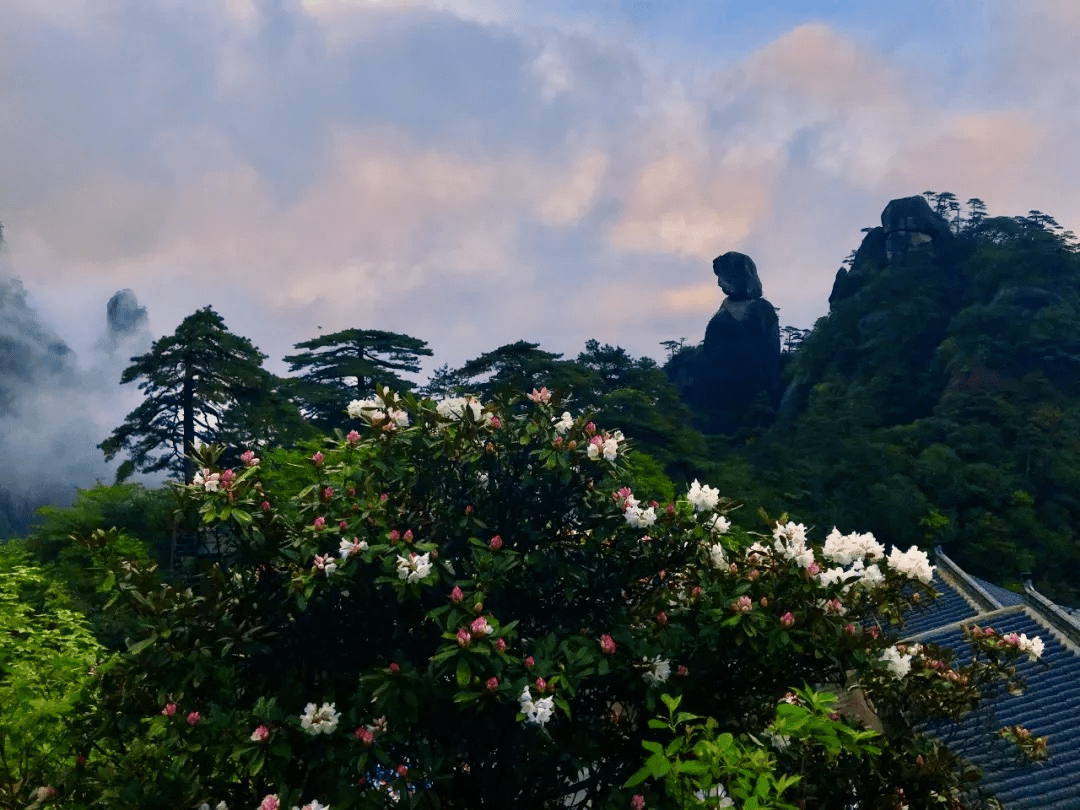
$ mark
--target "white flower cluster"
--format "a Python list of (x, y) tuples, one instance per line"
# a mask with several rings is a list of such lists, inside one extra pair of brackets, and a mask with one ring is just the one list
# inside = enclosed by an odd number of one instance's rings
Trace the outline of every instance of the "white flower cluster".
[(842, 535), (835, 526), (826, 539), (822, 552), (825, 558), (842, 566), (849, 565), (857, 560), (876, 562), (884, 557), (884, 547), (876, 541), (872, 533)]
[(727, 533), (730, 529), (731, 524), (724, 516), (719, 514), (712, 517), (706, 524), (712, 534), (719, 536)]
[(1044, 642), (1037, 636), (1029, 639), (1026, 634), (1019, 634), (1011, 633), (1003, 636), (1003, 640), (1034, 657), (1041, 658), (1044, 651)]
[[(467, 408), (473, 419), (477, 421), (483, 420), (484, 416), (481, 403), (474, 397), (451, 397), (441, 400), (436, 406), (438, 414), (445, 419), (463, 419)], [(491, 421), (491, 415), (487, 413), (486, 421)]]
[(687, 494), (687, 499), (694, 508), (696, 512), (711, 511), (716, 507), (719, 501), (719, 489), (700, 484), (695, 478)]
[(727, 569), (729, 564), (723, 547), (721, 543), (707, 544), (703, 543), (702, 545), (708, 556), (710, 564), (717, 569)]
[(306, 804), (301, 807), (293, 806), (292, 810), (330, 810), (330, 806), (321, 804), (318, 800), (314, 800), (310, 803)]
[(862, 559), (856, 559), (847, 570), (842, 567), (834, 567), (819, 573), (818, 580), (822, 587), (828, 587), (838, 582), (845, 583), (843, 590), (847, 593), (853, 585), (865, 589), (871, 589), (885, 582), (885, 576), (877, 564), (866, 565)]
[(564, 411), (559, 419), (553, 421), (554, 428), (557, 434), (562, 435), (573, 426), (574, 420), (569, 411)]
[(902, 552), (894, 546), (887, 559), (888, 567), (911, 579), (917, 579), (925, 584), (929, 584), (933, 576), (933, 569), (925, 552), (913, 545), (907, 552)]
[(356, 556), (369, 549), (368, 542), (359, 540), (355, 537), (351, 539), (341, 538), (339, 545), (339, 551), (340, 559), (343, 561), (352, 556)]
[(404, 580), (408, 583), (419, 582), (430, 574), (432, 567), (429, 554), (418, 555), (414, 553), (409, 556), (400, 556), (396, 562), (398, 578)]
[[(214, 808), (214, 810), (228, 810), (228, 807), (225, 801), (220, 801)], [(210, 810), (210, 804), (204, 802), (199, 806), (198, 810)]]
[(879, 659), (883, 663), (885, 664), (896, 679), (902, 679), (908, 674), (911, 668), (912, 654), (902, 654), (895, 646), (890, 646), (883, 651)]
[(544, 697), (534, 702), (527, 684), (519, 698), (521, 712), (525, 715), (526, 721), (543, 726), (552, 718), (554, 707), (554, 701), (552, 697)]
[(373, 424), (380, 424), (384, 423), (398, 427), (407, 427), (409, 423), (409, 416), (404, 410), (394, 407), (399, 399), (397, 393), (388, 393), (387, 397), (376, 395), (373, 399), (351, 401), (347, 409), (348, 415), (353, 418), (364, 419)]
[(193, 476), (192, 484), (196, 486), (202, 486), (208, 492), (217, 492), (220, 486), (220, 473), (212, 473), (210, 469), (205, 468)]
[(636, 528), (646, 528), (652, 526), (655, 522), (657, 518), (654, 508), (650, 506), (646, 508), (641, 508), (639, 501), (628, 493), (623, 503), (624, 516), (629, 524)]
[(780, 558), (797, 562), (802, 568), (808, 568), (815, 563), (813, 548), (807, 545), (806, 528), (803, 524), (789, 522), (783, 524), (777, 523), (773, 531), (774, 542), (773, 546)]
[(646, 658), (642, 661), (648, 666), (642, 676), (646, 683), (654, 686), (665, 682), (669, 679), (671, 672), (670, 660), (663, 660), (658, 656), (651, 660)]
[(623, 434), (619, 431), (614, 431), (613, 433), (593, 436), (590, 440), (587, 450), (588, 458), (595, 461), (601, 458), (608, 461), (613, 461), (617, 457), (619, 445), (623, 440)]
[(304, 731), (313, 736), (320, 733), (331, 734), (337, 729), (340, 713), (336, 711), (334, 703), (325, 703), (317, 709), (315, 703), (310, 703), (305, 706), (305, 711), (301, 718), (301, 725)]

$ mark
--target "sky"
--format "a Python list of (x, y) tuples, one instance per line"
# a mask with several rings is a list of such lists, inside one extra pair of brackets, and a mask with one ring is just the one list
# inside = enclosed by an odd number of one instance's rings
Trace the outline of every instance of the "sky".
[(890, 199), (932, 190), (983, 199), (992, 215), (1043, 211), (1079, 231), (1080, 5), (1072, 0), (806, 0), (783, 2), (724, 0), (0, 0), (0, 216), (5, 238), (0, 277), (21, 280), (27, 306), (66, 342), (83, 372), (99, 367), (107, 299), (127, 287), (147, 310), (150, 337), (171, 334), (182, 319), (207, 304), (269, 356), (266, 367), (281, 374), (294, 343), (353, 326), (402, 332), (425, 339), (433, 351), (426, 372), (524, 338), (572, 358), (591, 337), (662, 361), (664, 339), (699, 340), (722, 299), (710, 260), (730, 249), (750, 254), (782, 324), (808, 328), (825, 313), (835, 271)]

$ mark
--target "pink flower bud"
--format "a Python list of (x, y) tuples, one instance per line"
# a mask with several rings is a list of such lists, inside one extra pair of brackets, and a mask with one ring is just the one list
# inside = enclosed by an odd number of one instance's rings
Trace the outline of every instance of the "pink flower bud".
[(344, 532), (348, 530), (348, 522), (345, 520), (339, 520), (339, 526), (340, 530)]
[(492, 677), (486, 681), (486, 687), (487, 691), (492, 692), (496, 691), (498, 689), (499, 683), (496, 677)]
[(237, 474), (232, 469), (225, 469), (220, 476), (221, 487), (227, 489), (233, 483), (237, 476)]
[(324, 462), (324, 457), (321, 452), (317, 452), (310, 458), (316, 467), (321, 466)]
[(617, 646), (612, 637), (608, 634), (603, 634), (600, 638), (600, 644), (603, 652), (608, 655), (614, 654), (617, 650)]
[(396, 769), (396, 773), (403, 778), (407, 775), (408, 771), (409, 770), (407, 766), (403, 764), (399, 764)]
[(270, 729), (265, 725), (259, 725), (252, 733), (250, 737), (251, 741), (261, 743), (265, 743), (268, 739), (270, 735)]
[(374, 737), (373, 733), (365, 727), (359, 727), (354, 733), (354, 738), (360, 741), (364, 746), (369, 746), (373, 743)]
[(532, 669), (535, 665), (535, 661), (532, 655), (525, 657), (523, 664), (528, 669)]
[(259, 810), (279, 810), (280, 806), (279, 801), (277, 796), (272, 794), (264, 797), (259, 806)]
[(268, 512), (271, 510), (271, 506), (269, 502), (265, 500), (261, 503), (260, 507), (264, 512)]
[(795, 618), (792, 613), (788, 612), (784, 613), (780, 620), (781, 624), (786, 628), (792, 627), (795, 623)]
[(352, 430), (346, 435), (346, 440), (349, 445), (354, 445), (358, 443), (360, 439), (360, 434), (356, 430)]
[(493, 551), (497, 551), (501, 549), (503, 544), (502, 538), (498, 534), (489, 540), (489, 548)]
[(495, 647), (498, 652), (504, 652), (506, 648), (506, 643), (504, 639), (500, 637), (494, 644)]
[(536, 689), (543, 694), (547, 688), (547, 683), (542, 677), (538, 677), (535, 682)]
[(675, 514), (675, 506), (673, 503), (669, 503), (665, 508), (666, 514), (670, 516)]
[(406, 530), (403, 536), (404, 541), (407, 543), (413, 543), (414, 536), (411, 530)]
[(400, 666), (395, 662), (391, 662), (388, 667), (389, 672), (392, 674), (396, 674), (400, 672)]
[(854, 635), (857, 630), (856, 625), (849, 623), (844, 627), (844, 632), (849, 635)]
[(668, 618), (666, 612), (661, 611), (656, 615), (656, 620), (659, 625), (664, 626), (668, 624)]
[(763, 596), (759, 601), (760, 606), (763, 608), (767, 608), (768, 606), (768, 598)]
[(491, 423), (492, 427), (497, 429), (502, 427), (501, 420), (496, 416), (492, 416)]
[(563, 437), (557, 435), (553, 441), (553, 446), (560, 447), (563, 443)]
[(818, 563), (815, 560), (807, 569), (808, 575), (815, 576), (820, 573), (821, 569)]
[(642, 794), (636, 794), (631, 798), (630, 805), (631, 810), (645, 810), (645, 800)]
[(389, 536), (391, 543), (395, 543), (400, 540), (401, 535), (398, 530), (395, 529), (390, 531)]
[(596, 434), (596, 427), (594, 423), (590, 421), (587, 424), (585, 428), (586, 432), (590, 435)]
[(321, 492), (321, 499), (324, 501), (329, 501), (333, 498), (334, 491), (332, 487), (326, 486)]
[(470, 626), (470, 633), (475, 638), (486, 636), (491, 634), (493, 631), (485, 617), (479, 617), (474, 619)]
[(175, 703), (167, 703), (163, 709), (162, 708), (161, 714), (165, 716), (173, 716), (176, 714), (177, 706)]
[(386, 502), (388, 499), (388, 494), (384, 492), (380, 494), (379, 498), (380, 502)]
[(317, 531), (321, 530), (325, 527), (326, 521), (324, 517), (320, 516), (314, 520), (314, 529)]
[(461, 647), (466, 648), (471, 644), (472, 637), (467, 628), (461, 627), (457, 633), (457, 642)]
[(689, 672), (688, 667), (682, 664), (678, 665), (675, 673), (677, 677), (684, 677), (688, 676)]
[(188, 714), (186, 719), (188, 724), (193, 726), (201, 722), (202, 718), (201, 714), (196, 711)]
[(466, 515), (470, 515), (474, 512), (474, 507), (471, 505), (466, 505), (465, 509), (465, 513)]
[(459, 604), (463, 601), (464, 595), (462, 591), (459, 587), (455, 585), (451, 592), (450, 596), (450, 600), (455, 604)]

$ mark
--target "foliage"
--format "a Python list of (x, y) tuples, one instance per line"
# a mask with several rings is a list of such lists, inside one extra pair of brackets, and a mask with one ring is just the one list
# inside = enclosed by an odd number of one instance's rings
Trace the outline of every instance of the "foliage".
[[(640, 794), (650, 807), (684, 807), (688, 790), (716, 794), (719, 787), (749, 807), (879, 805), (906, 789), (915, 800), (957, 792), (963, 771), (944, 754), (913, 776), (915, 754), (933, 747), (914, 727), (928, 716), (958, 717), (993, 683), (1007, 681), (1017, 648), (995, 647), (997, 657), (943, 672), (928, 663), (945, 652), (897, 649), (872, 620), (897, 621), (917, 593), (928, 597), (926, 561), (914, 550), (884, 562), (870, 544), (847, 575), (824, 578), (828, 555), (807, 545), (803, 528), (781, 518), (764, 537), (728, 527), (717, 491), (696, 484), (668, 504), (639, 502), (629, 487), (627, 441), (581, 417), (564, 417), (560, 399), (536, 390), (529, 405), (456, 399), (438, 403), (383, 390), (358, 409), (366, 419), (318, 450), (244, 457), (240, 468), (220, 467), (220, 447), (205, 450), (194, 483), (182, 488), (210, 527), (227, 527), (237, 542), (231, 554), (190, 587), (162, 582), (157, 565), (133, 560), (112, 566), (115, 606), (138, 621), (127, 650), (100, 667), (101, 697), (71, 726), (74, 744), (89, 760), (64, 789), (65, 802), (107, 807), (251, 806), (272, 793), (286, 807), (315, 799), (335, 807), (383, 807), (393, 795), (401, 806), (454, 808), (583, 806), (624, 808)], [(832, 716), (829, 698), (795, 686), (851, 683), (854, 678), (872, 698), (883, 720), (880, 735), (859, 729), (858, 712)], [(98, 534), (85, 542), (96, 554), (106, 540)], [(901, 661), (911, 666), (910, 678), (891, 672)], [(660, 725), (645, 720), (668, 708)]]
[(0, 544), (0, 806), (23, 808), (42, 797), (42, 789), (62, 782), (78, 764), (65, 733), (77, 708), (94, 699), (95, 683), (92, 672), (102, 651), (82, 614), (74, 606), (62, 586), (35, 564), (17, 540)]

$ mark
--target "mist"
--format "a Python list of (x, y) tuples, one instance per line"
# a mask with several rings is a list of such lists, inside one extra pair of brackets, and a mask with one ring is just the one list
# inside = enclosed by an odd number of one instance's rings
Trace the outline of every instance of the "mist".
[[(120, 386), (120, 378), (132, 357), (146, 352), (151, 344), (147, 313), (130, 289), (121, 290), (106, 302), (86, 302), (87, 308), (99, 308), (101, 331), (88, 355), (80, 358), (56, 328), (41, 318), (33, 305), (33, 290), (26, 290), (5, 257), (0, 254), (0, 538), (23, 534), (35, 519), (34, 510), (43, 505), (70, 505), (79, 489), (113, 481), (121, 459), (107, 462), (98, 446), (142, 399), (136, 383)], [(151, 485), (160, 479), (135, 479)]]

